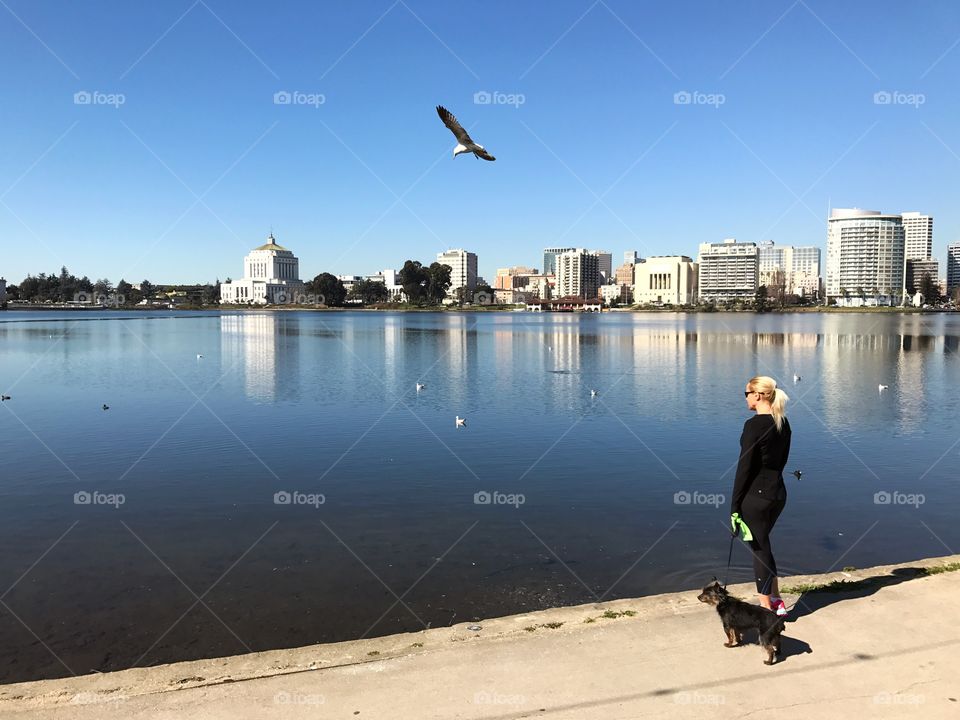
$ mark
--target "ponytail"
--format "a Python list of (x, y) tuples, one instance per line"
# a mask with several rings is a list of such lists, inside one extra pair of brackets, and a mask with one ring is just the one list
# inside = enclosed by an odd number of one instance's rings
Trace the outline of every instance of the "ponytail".
[(771, 412), (777, 431), (781, 431), (786, 414), (786, 405), (789, 400), (788, 396), (783, 390), (778, 388), (776, 382), (773, 378), (766, 376), (758, 376), (751, 379), (748, 384), (748, 388), (752, 391), (760, 393), (770, 404), (771, 408)]
[(776, 428), (778, 432), (782, 429), (783, 422), (785, 418), (785, 407), (789, 399), (788, 395), (781, 389), (775, 387), (772, 391), (771, 403), (771, 413), (773, 417)]

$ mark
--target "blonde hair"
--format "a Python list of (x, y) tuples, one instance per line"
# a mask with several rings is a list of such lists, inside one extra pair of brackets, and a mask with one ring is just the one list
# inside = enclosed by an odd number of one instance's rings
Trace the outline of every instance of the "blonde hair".
[(772, 378), (767, 376), (757, 376), (748, 381), (748, 389), (752, 392), (757, 392), (770, 403), (771, 411), (777, 431), (780, 432), (785, 416), (785, 408), (789, 398), (783, 390), (777, 387), (776, 381)]

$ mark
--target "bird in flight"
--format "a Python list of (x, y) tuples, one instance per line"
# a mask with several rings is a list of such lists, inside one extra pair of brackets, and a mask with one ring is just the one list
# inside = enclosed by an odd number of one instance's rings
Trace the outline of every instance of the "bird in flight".
[(458, 145), (454, 148), (453, 153), (454, 158), (458, 155), (464, 153), (472, 152), (476, 158), (481, 158), (488, 161), (494, 161), (495, 157), (488, 153), (483, 146), (478, 144), (473, 141), (467, 132), (458, 121), (455, 116), (442, 106), (437, 106), (437, 112), (446, 127), (450, 129), (458, 141)]

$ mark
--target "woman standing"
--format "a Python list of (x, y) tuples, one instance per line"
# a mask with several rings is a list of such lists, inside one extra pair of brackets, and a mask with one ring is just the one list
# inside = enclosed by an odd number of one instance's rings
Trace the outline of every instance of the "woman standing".
[(786, 502), (786, 492), (782, 472), (787, 462), (791, 443), (791, 429), (785, 414), (785, 407), (789, 398), (783, 390), (778, 388), (774, 379), (766, 376), (756, 376), (749, 381), (744, 392), (748, 409), (757, 413), (745, 422), (740, 442), (741, 448), (732, 497), (731, 520), (733, 532), (741, 530), (753, 553), (753, 567), (760, 604), (782, 616), (788, 614), (779, 593), (776, 564), (771, 549), (770, 534)]

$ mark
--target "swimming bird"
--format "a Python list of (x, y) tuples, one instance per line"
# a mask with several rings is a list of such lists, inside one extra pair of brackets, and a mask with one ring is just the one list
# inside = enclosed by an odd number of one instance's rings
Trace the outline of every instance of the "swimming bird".
[(464, 427), (466, 422), (465, 418), (462, 418), (457, 415), (455, 418), (455, 426), (459, 428), (460, 427)]
[(879, 384), (878, 387), (878, 391), (882, 393), (883, 391), (888, 389), (888, 385), (883, 384)]
[(203, 358), (204, 356), (202, 354), (198, 353), (196, 356), (197, 359), (199, 360)]
[(104, 404), (102, 406), (103, 411), (106, 411), (110, 409), (108, 405)]
[(0, 401), (6, 401), (11, 399), (11, 396), (7, 395), (0, 395)]
[(425, 389), (426, 385), (418, 382), (416, 384), (416, 391), (419, 392), (424, 389)]
[(792, 474), (795, 476), (798, 481), (801, 479), (803, 473), (799, 470), (794, 470)]
[(453, 151), (454, 158), (458, 155), (464, 153), (472, 152), (476, 158), (481, 158), (488, 161), (494, 161), (495, 157), (489, 154), (482, 145), (475, 143), (464, 128), (460, 124), (454, 115), (443, 107), (438, 105), (436, 109), (440, 118), (446, 126), (456, 137), (458, 144)]
[(793, 377), (793, 381), (795, 384), (801, 381), (801, 376), (794, 374)]
[(590, 394), (591, 392), (591, 397), (596, 397), (598, 393), (597, 390), (593, 389), (591, 389)]

